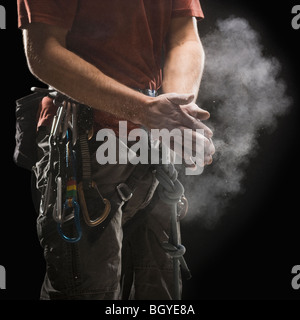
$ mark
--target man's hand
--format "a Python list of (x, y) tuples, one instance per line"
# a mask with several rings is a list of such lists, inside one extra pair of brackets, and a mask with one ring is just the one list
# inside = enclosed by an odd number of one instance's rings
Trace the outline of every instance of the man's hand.
[[(174, 129), (178, 129), (182, 138), (182, 143), (179, 145), (175, 137), (171, 147), (175, 152), (180, 150), (179, 154), (183, 156), (183, 160), (187, 166), (195, 166), (195, 162), (201, 166), (212, 163), (212, 155), (214, 154), (215, 150), (212, 140), (213, 133), (207, 126), (203, 124), (202, 120), (207, 120), (210, 115), (208, 112), (200, 108), (193, 102), (194, 98), (194, 94), (185, 94), (167, 93), (159, 96), (153, 99), (146, 110), (142, 122), (148, 129), (166, 129), (170, 132)], [(186, 134), (185, 130), (191, 130), (191, 134)], [(198, 128), (203, 132), (196, 131)], [(194, 161), (190, 160), (193, 156)], [(183, 136), (186, 140), (184, 141)]]

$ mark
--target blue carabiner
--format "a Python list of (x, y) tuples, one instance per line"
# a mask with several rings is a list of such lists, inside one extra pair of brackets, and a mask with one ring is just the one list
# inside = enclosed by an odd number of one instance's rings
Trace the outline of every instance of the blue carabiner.
[(64, 204), (64, 209), (70, 208), (74, 208), (74, 219), (77, 235), (76, 237), (71, 238), (65, 235), (62, 230), (62, 223), (59, 223), (57, 224), (58, 232), (62, 238), (66, 241), (70, 243), (74, 243), (78, 242), (81, 238), (82, 236), (82, 232), (80, 222), (80, 218), (79, 214), (80, 208), (78, 203), (73, 197), (72, 202), (72, 206), (69, 205), (69, 199), (66, 200)]

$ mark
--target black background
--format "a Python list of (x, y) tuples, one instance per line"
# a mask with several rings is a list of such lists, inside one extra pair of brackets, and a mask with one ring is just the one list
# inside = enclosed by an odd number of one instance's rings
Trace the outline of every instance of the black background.
[[(280, 76), (288, 83), (287, 94), (293, 98), (293, 106), (288, 114), (280, 118), (276, 129), (272, 134), (262, 133), (259, 139), (259, 152), (249, 165), (244, 183), (245, 192), (231, 200), (218, 224), (213, 229), (207, 229), (200, 223), (183, 223), (182, 228), (183, 242), (187, 248), (186, 259), (193, 274), (193, 279), (184, 283), (184, 299), (300, 299), (300, 290), (294, 290), (291, 286), (292, 275), (291, 270), (294, 265), (300, 264), (299, 169), (299, 129), (298, 122), (300, 101), (299, 97), (300, 71), (300, 30), (293, 30), (291, 26), (291, 8), (300, 1), (287, 1), (281, 2), (267, 1), (201, 0), (206, 19), (198, 24), (201, 37), (214, 28), (216, 19), (233, 15), (246, 18), (252, 27), (259, 33), (267, 55), (276, 57), (283, 66)], [(41, 85), (28, 71), (23, 51), (21, 33), (17, 28), (16, 4), (11, 1), (0, 1), (0, 5), (4, 5), (7, 13), (7, 30), (0, 30), (1, 94), (1, 178), (0, 245), (0, 264), (6, 268), (7, 276), (7, 290), (0, 290), (0, 299), (23, 300), (37, 300), (44, 273), (44, 263), (35, 228), (35, 214), (31, 200), (30, 187), (30, 173), (16, 166), (12, 159), (14, 147), (15, 121), (15, 100), (29, 93), (30, 87)]]

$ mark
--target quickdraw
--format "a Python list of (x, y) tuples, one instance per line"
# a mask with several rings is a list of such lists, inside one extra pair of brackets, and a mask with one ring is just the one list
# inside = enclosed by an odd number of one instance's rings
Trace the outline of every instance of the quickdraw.
[[(82, 212), (85, 223), (91, 227), (95, 227), (102, 223), (108, 216), (111, 210), (111, 206), (109, 200), (103, 198), (95, 183), (88, 184), (90, 188), (86, 189), (86, 184), (82, 182), (78, 183), (77, 178), (77, 161), (76, 157), (77, 143), (79, 139), (79, 132), (81, 138), (84, 137), (89, 140), (91, 134), (91, 130), (87, 131), (78, 126), (78, 104), (72, 101), (52, 90), (47, 91), (54, 99), (54, 103), (59, 106), (57, 112), (53, 119), (49, 139), (49, 164), (47, 174), (47, 182), (40, 206), (41, 213), (45, 214), (51, 207), (51, 203), (53, 203), (52, 214), (54, 220), (57, 224), (57, 229), (60, 236), (66, 241), (72, 243), (78, 242), (82, 236), (82, 231), (80, 223), (80, 212)], [(92, 192), (96, 192), (95, 196), (103, 202), (105, 207), (99, 218), (93, 219), (90, 217), (85, 197), (84, 191)], [(75, 232), (75, 236), (66, 234), (67, 226), (64, 227), (65, 223), (71, 224), (72, 219)], [(83, 173), (81, 178), (85, 180), (87, 174)], [(81, 167), (87, 167), (87, 164), (83, 163)], [(90, 159), (87, 160), (88, 164), (90, 167)], [(85, 154), (81, 153), (81, 157)]]
[[(53, 120), (52, 127), (49, 140), (49, 144), (51, 148), (50, 157), (59, 159), (58, 160), (57, 170), (54, 165), (50, 166), (49, 174), (52, 182), (52, 178), (54, 171), (56, 174), (55, 178), (56, 186), (56, 200), (54, 205), (52, 214), (54, 219), (57, 223), (57, 230), (61, 237), (68, 242), (75, 243), (81, 239), (82, 233), (80, 223), (80, 207), (77, 200), (77, 184), (76, 153), (73, 147), (75, 146), (77, 138), (77, 105), (67, 101), (63, 101), (59, 106), (57, 113)], [(74, 218), (74, 224), (76, 232), (76, 236), (72, 237), (66, 235), (63, 231), (63, 225)]]
[[(88, 138), (87, 134), (81, 134), (79, 138), (81, 152), (82, 168), (82, 181), (78, 185), (78, 192), (79, 198), (84, 220), (87, 225), (91, 227), (95, 227), (99, 225), (106, 220), (111, 210), (111, 205), (109, 200), (104, 198), (99, 191), (96, 183), (92, 180), (90, 155), (88, 145)], [(104, 205), (104, 209), (102, 213), (96, 218), (92, 219), (89, 213), (88, 206), (85, 198), (85, 194), (92, 194), (101, 201)]]
[[(57, 222), (58, 232), (62, 238), (68, 242), (73, 243), (77, 242), (81, 239), (82, 233), (80, 222), (80, 207), (77, 201), (77, 185), (76, 162), (76, 152), (71, 147), (69, 142), (67, 142), (66, 147), (66, 166), (67, 176), (69, 175), (66, 187), (66, 194), (64, 203), (63, 208), (61, 214), (58, 209), (55, 217), (54, 213), (54, 218)], [(63, 231), (63, 223), (74, 218), (74, 223), (77, 235), (74, 237), (70, 237), (66, 235)], [(60, 198), (58, 199), (57, 204), (61, 204)], [(67, 131), (66, 137), (68, 141), (69, 135)], [(71, 211), (71, 214), (67, 215), (67, 211)], [(61, 176), (57, 179), (61, 180)]]

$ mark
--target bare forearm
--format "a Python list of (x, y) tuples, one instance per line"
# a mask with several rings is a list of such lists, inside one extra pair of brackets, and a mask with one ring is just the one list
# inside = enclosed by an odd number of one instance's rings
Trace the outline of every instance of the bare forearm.
[(205, 57), (203, 48), (201, 42), (195, 41), (189, 41), (179, 46), (175, 47), (169, 51), (167, 55), (164, 69), (163, 90), (164, 93), (172, 92), (183, 93), (193, 93), (196, 101), (198, 93), (201, 80), (203, 72), (204, 64)]
[(98, 69), (72, 52), (68, 50), (54, 39), (49, 38), (47, 42), (40, 46), (34, 45), (30, 43), (30, 36), (25, 43), (25, 49), (29, 66), (33, 74), (37, 76), (42, 81), (53, 87), (59, 91), (82, 103), (90, 106), (98, 110), (108, 112), (120, 118), (141, 124), (141, 114), (143, 109), (149, 101), (149, 98), (138, 92), (133, 90), (109, 77), (104, 74)]

